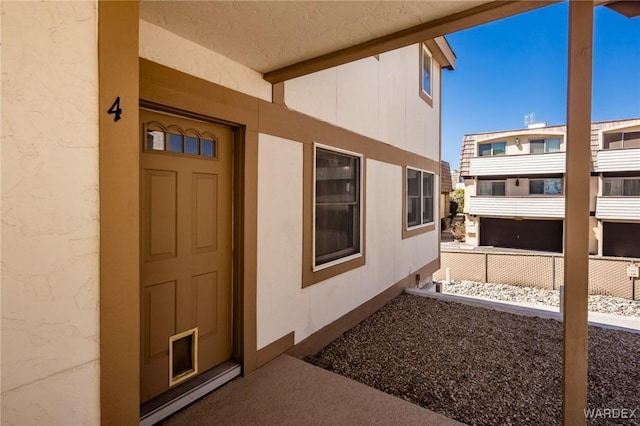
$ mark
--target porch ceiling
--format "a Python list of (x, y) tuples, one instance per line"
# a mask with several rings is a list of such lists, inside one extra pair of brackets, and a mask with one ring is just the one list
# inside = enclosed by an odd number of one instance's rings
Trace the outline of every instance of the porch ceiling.
[[(267, 80), (275, 82), (387, 51), (472, 26), (547, 5), (548, 1), (521, 2), (476, 0), (438, 1), (156, 1), (149, 0), (140, 2), (140, 18), (159, 26), (265, 74)], [(295, 68), (295, 72), (281, 72)]]

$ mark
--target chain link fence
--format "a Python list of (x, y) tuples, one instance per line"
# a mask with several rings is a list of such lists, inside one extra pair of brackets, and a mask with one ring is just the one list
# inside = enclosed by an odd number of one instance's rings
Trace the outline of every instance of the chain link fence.
[[(451, 279), (455, 281), (465, 280), (478, 282), (504, 284), (554, 290), (558, 290), (564, 283), (564, 257), (558, 254), (522, 253), (510, 253), (470, 251), (465, 250), (457, 251), (448, 250), (441, 252), (441, 268), (433, 274), (433, 279), (441, 281), (446, 279), (446, 270), (449, 269)], [(631, 281), (627, 274), (627, 268), (633, 259), (590, 256), (589, 261), (589, 295), (605, 295), (632, 299)], [(635, 299), (640, 301), (640, 279), (635, 279)]]

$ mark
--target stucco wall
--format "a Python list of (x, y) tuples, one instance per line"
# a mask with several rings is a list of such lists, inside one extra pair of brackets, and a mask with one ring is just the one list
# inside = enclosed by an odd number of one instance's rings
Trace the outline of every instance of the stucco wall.
[(290, 108), (351, 130), (355, 132), (439, 161), (439, 139), (440, 77), (439, 66), (434, 58), (432, 74), (434, 106), (429, 106), (419, 95), (420, 86), (419, 45), (413, 45), (400, 49), (364, 59), (290, 80), (285, 83), (285, 103)]
[[(405, 240), (401, 239), (402, 213), (402, 167), (367, 160), (367, 198), (366, 265), (302, 290), (302, 250), (303, 144), (262, 133), (259, 138), (258, 193), (258, 266), (257, 308), (258, 349), (293, 331), (297, 343), (438, 257), (438, 232), (434, 231)], [(434, 64), (433, 78), (434, 106), (430, 106), (419, 97), (419, 47), (415, 45), (397, 51), (381, 54), (379, 59), (369, 58), (287, 82), (285, 86), (285, 99), (287, 106), (317, 118), (439, 161), (439, 91), (440, 73)], [(260, 74), (152, 24), (140, 20), (140, 56), (145, 58), (244, 93), (267, 100), (271, 100), (271, 86), (262, 79)], [(439, 201), (436, 197), (434, 211), (439, 211)]]
[[(301, 282), (302, 270), (302, 216), (303, 196), (302, 173), (303, 169), (302, 144), (273, 136), (261, 134), (259, 140), (258, 177), (258, 237), (257, 336), (259, 349), (294, 330), (297, 343), (373, 297), (419, 268), (438, 257), (438, 232), (434, 231), (403, 240), (401, 235), (402, 217), (402, 167), (366, 159), (366, 265), (304, 289)], [(435, 211), (439, 208), (436, 200)]]
[(98, 123), (97, 4), (93, 2), (2, 2), (2, 139), (1, 143), (2, 207), (2, 424), (31, 425), (99, 424), (99, 343), (98, 281), (99, 277), (98, 150)]
[(175, 69), (237, 91), (269, 101), (272, 97), (271, 84), (264, 80), (261, 74), (228, 58), (146, 21), (140, 19), (139, 30), (140, 57)]

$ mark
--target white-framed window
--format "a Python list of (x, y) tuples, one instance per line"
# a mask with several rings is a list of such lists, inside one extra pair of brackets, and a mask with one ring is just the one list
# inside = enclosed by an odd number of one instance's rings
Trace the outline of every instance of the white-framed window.
[(640, 129), (635, 131), (631, 131), (623, 132), (625, 131), (604, 133), (602, 135), (602, 145), (603, 149), (613, 149), (636, 148), (640, 148)]
[(478, 156), (504, 156), (506, 153), (506, 141), (499, 141), (501, 142), (482, 143), (478, 145)]
[(529, 194), (534, 195), (562, 195), (562, 179), (558, 178), (552, 178), (550, 179), (529, 179)]
[(433, 62), (431, 54), (427, 48), (426, 45), (422, 44), (421, 55), (421, 75), (420, 88), (421, 92), (425, 95), (430, 99), (432, 98), (432, 66)]
[(434, 173), (408, 167), (406, 169), (406, 216), (406, 228), (410, 229), (429, 224), (434, 222)]
[(543, 153), (556, 152), (560, 152), (560, 138), (547, 138), (545, 139), (534, 139), (529, 141), (530, 149), (531, 154)]
[(490, 181), (482, 180), (478, 182), (477, 195), (482, 196), (506, 196), (506, 181)]
[(314, 198), (313, 266), (314, 270), (327, 267), (343, 262), (361, 255), (362, 237), (362, 155), (316, 144), (314, 148)]
[(603, 196), (623, 196), (640, 197), (640, 178), (603, 178)]

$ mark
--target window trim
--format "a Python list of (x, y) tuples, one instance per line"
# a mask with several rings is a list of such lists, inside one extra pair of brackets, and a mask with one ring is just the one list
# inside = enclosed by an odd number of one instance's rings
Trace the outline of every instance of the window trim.
[[(422, 234), (436, 230), (436, 218), (439, 214), (435, 204), (440, 202), (440, 179), (435, 179), (439, 176), (438, 171), (434, 170), (428, 170), (413, 166), (406, 165), (402, 167), (402, 217), (400, 218), (400, 222), (403, 240), (409, 238)], [(407, 228), (407, 194), (408, 190), (407, 185), (407, 168), (428, 173), (433, 175), (433, 222), (429, 222), (424, 224), (414, 226), (410, 228)]]
[[(565, 183), (563, 178), (529, 178), (528, 181), (529, 190), (528, 195), (536, 197), (536, 196), (541, 197), (539, 196), (546, 197), (565, 197)], [(546, 187), (546, 182), (551, 180), (560, 180), (561, 192), (559, 193), (548, 193), (544, 192)], [(531, 193), (531, 181), (543, 181), (543, 193)]]
[(422, 208), (425, 198), (423, 185), (424, 173), (432, 175), (432, 192), (435, 193), (435, 174), (431, 172), (421, 169), (409, 166), (406, 166), (405, 177), (405, 182), (407, 185), (407, 190), (404, 198), (405, 206), (408, 210), (408, 170), (412, 170), (420, 173), (420, 178), (419, 178), (421, 193), (419, 197), (421, 209), (419, 216), (420, 224), (410, 226), (408, 223), (408, 219), (406, 211), (404, 216), (405, 224), (405, 229), (409, 231), (431, 225), (435, 223), (435, 204), (433, 201), (434, 195), (431, 196), (432, 202), (432, 221), (424, 223), (422, 222), (424, 214)]
[[(556, 137), (550, 136), (551, 137), (535, 138), (528, 138), (529, 151), (528, 155), (535, 155), (553, 153), (562, 152), (562, 143), (563, 141), (561, 136)], [(542, 141), (543, 145), (543, 152), (535, 153), (531, 152), (532, 142), (540, 142)], [(558, 151), (549, 151), (547, 142), (551, 140), (558, 140)]]
[[(494, 141), (479, 141), (476, 146), (476, 157), (480, 158), (485, 157), (502, 157), (507, 156), (507, 140), (496, 140)], [(505, 147), (504, 148), (504, 154), (500, 155), (495, 155), (494, 153), (494, 149), (493, 145), (498, 144), (502, 144), (500, 143), (504, 143)], [(480, 153), (480, 146), (483, 145), (491, 145), (491, 154), (489, 155), (481, 156)]]
[[(364, 258), (364, 198), (363, 194), (364, 190), (364, 166), (365, 160), (363, 154), (358, 153), (314, 142), (313, 147), (312, 180), (312, 223), (311, 246), (311, 264), (312, 272), (322, 271), (357, 259)], [(317, 152), (318, 148), (337, 153), (359, 158), (358, 193), (359, 215), (359, 251), (355, 253), (324, 263), (320, 265), (316, 265), (316, 173), (316, 166)]]
[[(434, 63), (433, 56), (424, 42), (419, 44), (420, 52), (418, 56), (419, 62), (419, 72), (418, 76), (419, 80), (419, 95), (429, 106), (433, 107), (433, 91), (434, 87), (433, 80), (433, 68), (434, 70), (433, 63)], [(424, 56), (425, 52), (429, 56), (430, 60), (429, 81), (430, 82), (429, 93), (425, 91), (423, 86)]]
[[(484, 180), (477, 180), (476, 187), (476, 195), (474, 196), (481, 197), (507, 197), (506, 191), (507, 189), (507, 182), (505, 178), (504, 180), (498, 179), (490, 179), (486, 180), (482, 179)], [(504, 195), (493, 195), (493, 186), (492, 189), (492, 194), (486, 195), (488, 194), (479, 194), (480, 186), (481, 181), (482, 182), (499, 183), (503, 183), (504, 185)]]
[(604, 141), (605, 135), (615, 133), (623, 133), (621, 134), (627, 133), (640, 132), (640, 126), (636, 125), (631, 126), (626, 126), (600, 130), (599, 135), (599, 149), (606, 151), (612, 151), (622, 149), (639, 149), (634, 147), (628, 148), (624, 148), (624, 138), (622, 142), (623, 144), (622, 148), (604, 148)]
[[(620, 198), (624, 197), (625, 198), (640, 197), (640, 195), (624, 195), (624, 180), (635, 180), (640, 181), (640, 177), (602, 177), (602, 188), (601, 197), (612, 198), (616, 197)], [(622, 193), (619, 195), (605, 195), (605, 185), (606, 181), (622, 181)]]

